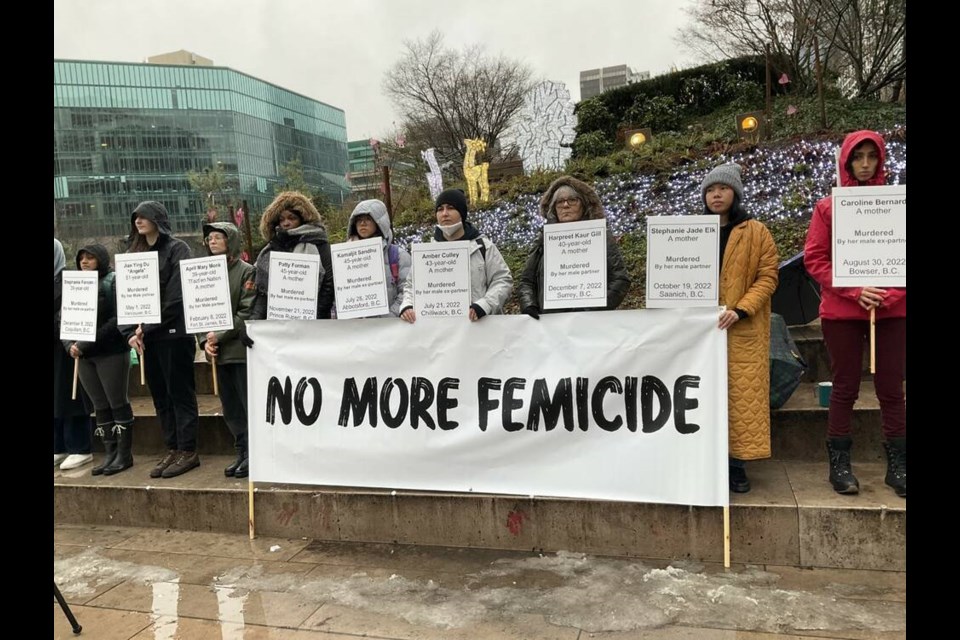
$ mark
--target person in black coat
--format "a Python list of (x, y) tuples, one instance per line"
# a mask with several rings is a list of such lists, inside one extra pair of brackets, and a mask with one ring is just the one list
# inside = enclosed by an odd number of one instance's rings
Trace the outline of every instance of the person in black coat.
[[(570, 176), (562, 176), (553, 182), (541, 198), (540, 208), (546, 224), (560, 224), (585, 220), (605, 220), (604, 209), (596, 192), (590, 185)], [(529, 255), (520, 279), (519, 294), (521, 311), (534, 318), (539, 318), (540, 313), (592, 310), (583, 308), (543, 310), (544, 292), (543, 263), (544, 256), (543, 235), (542, 230)], [(616, 239), (607, 233), (607, 305), (601, 309), (615, 310), (622, 302), (628, 291), (631, 281)]]

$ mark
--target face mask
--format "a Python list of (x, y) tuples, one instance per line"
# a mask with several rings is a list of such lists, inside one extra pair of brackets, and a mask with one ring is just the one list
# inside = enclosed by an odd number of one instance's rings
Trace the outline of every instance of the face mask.
[(445, 238), (449, 240), (453, 236), (462, 229), (462, 221), (451, 225), (446, 226), (438, 225), (437, 226), (441, 231)]

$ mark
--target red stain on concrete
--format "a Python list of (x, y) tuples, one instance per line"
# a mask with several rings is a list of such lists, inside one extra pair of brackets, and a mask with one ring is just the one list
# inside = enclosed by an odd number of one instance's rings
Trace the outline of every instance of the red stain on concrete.
[(518, 509), (510, 511), (507, 518), (507, 527), (511, 534), (515, 536), (519, 535), (521, 533), (523, 522), (527, 517), (524, 511)]
[(276, 518), (278, 523), (284, 526), (289, 525), (294, 516), (298, 513), (299, 507), (294, 503), (284, 502), (281, 509), (278, 513)]

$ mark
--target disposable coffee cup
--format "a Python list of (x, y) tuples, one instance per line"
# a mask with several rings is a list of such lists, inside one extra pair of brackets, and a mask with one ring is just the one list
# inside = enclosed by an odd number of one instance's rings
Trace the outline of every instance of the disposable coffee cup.
[(820, 382), (817, 389), (818, 393), (818, 399), (820, 407), (829, 407), (832, 390), (832, 382)]

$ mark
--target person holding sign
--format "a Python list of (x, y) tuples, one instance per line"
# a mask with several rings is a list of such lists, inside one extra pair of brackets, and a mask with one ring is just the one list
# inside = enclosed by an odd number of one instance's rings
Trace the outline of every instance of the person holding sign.
[(62, 245), (55, 237), (54, 242), (54, 373), (54, 466), (64, 470), (70, 470), (92, 462), (90, 424), (90, 403), (82, 388), (78, 389), (78, 397), (73, 399), (73, 362), (60, 339), (60, 329), (63, 281), (62, 273), (66, 263)]
[(245, 320), (250, 317), (256, 296), (255, 279), (255, 267), (240, 259), (241, 243), (240, 233), (234, 224), (225, 221), (203, 224), (204, 242), (208, 256), (226, 255), (231, 307), (233, 314), (233, 329), (206, 333), (196, 337), (208, 360), (216, 358), (216, 373), (224, 420), (235, 439), (237, 459), (224, 469), (224, 476), (241, 478), (248, 477), (248, 443), (246, 351), (240, 337), (245, 329)]
[[(590, 185), (570, 176), (562, 176), (553, 182), (541, 198), (540, 209), (546, 224), (570, 223), (585, 220), (605, 220), (605, 213), (597, 193)], [(519, 293), (522, 312), (538, 320), (539, 314), (560, 311), (589, 310), (581, 308), (544, 310), (544, 249), (543, 228), (526, 262), (521, 278)], [(626, 296), (631, 281), (616, 239), (607, 234), (607, 277), (606, 310), (616, 309)]]
[(728, 351), (729, 481), (731, 492), (746, 493), (751, 488), (745, 469), (745, 461), (767, 458), (771, 455), (769, 396), (769, 358), (771, 299), (777, 287), (779, 258), (773, 238), (766, 226), (745, 212), (742, 205), (744, 195), (740, 166), (736, 164), (723, 164), (711, 170), (702, 182), (700, 192), (706, 215), (718, 215), (720, 224), (719, 269), (719, 302), (726, 308), (720, 314), (718, 328), (727, 331)]
[[(489, 314), (500, 314), (504, 304), (512, 292), (513, 282), (510, 270), (495, 244), (479, 232), (467, 221), (468, 209), (466, 195), (461, 189), (449, 189), (440, 193), (435, 202), (436, 224), (434, 242), (457, 241), (470, 241), (472, 245), (470, 251), (470, 292), (472, 301), (468, 314), (471, 321), (476, 321)], [(400, 317), (410, 323), (416, 322), (416, 314), (413, 308), (413, 289), (412, 274), (404, 286)]]
[(404, 286), (411, 269), (411, 258), (407, 251), (393, 243), (393, 233), (388, 212), (384, 203), (376, 199), (360, 201), (354, 209), (348, 221), (347, 229), (348, 237), (352, 240), (357, 239), (361, 240), (377, 237), (382, 237), (384, 265), (387, 287), (387, 299), (392, 317), (399, 316), (400, 305), (403, 298)]
[[(906, 497), (906, 412), (903, 386), (906, 354), (906, 288), (833, 287), (832, 198), (828, 195), (816, 203), (806, 239), (804, 261), (806, 269), (819, 284), (821, 291), (820, 316), (824, 340), (830, 356), (833, 384), (828, 413), (827, 447), (829, 459), (829, 479), (835, 491), (842, 494), (857, 494), (860, 484), (851, 469), (851, 420), (854, 404), (859, 394), (863, 363), (863, 350), (869, 334), (871, 309), (875, 312), (876, 353), (875, 391), (880, 404), (885, 448), (888, 462), (885, 483), (893, 488), (898, 496)], [(857, 131), (846, 136), (841, 146), (839, 162), (839, 182), (842, 187), (885, 185), (885, 145), (881, 136), (871, 131)]]
[(188, 244), (172, 236), (167, 210), (161, 202), (147, 201), (139, 204), (132, 214), (128, 253), (155, 251), (158, 255), (159, 290), (161, 305), (161, 320), (158, 324), (124, 325), (119, 328), (144, 362), (145, 376), (162, 429), (167, 452), (150, 472), (152, 478), (169, 478), (178, 476), (200, 466), (197, 450), (197, 438), (199, 422), (194, 373), (195, 339), (186, 332), (182, 295), (180, 261), (192, 257)]
[(267, 318), (268, 305), (270, 256), (273, 251), (298, 254), (314, 254), (320, 257), (320, 273), (318, 278), (317, 319), (330, 319), (335, 297), (335, 291), (329, 241), (319, 213), (310, 200), (299, 192), (288, 191), (279, 194), (263, 213), (260, 225), (261, 236), (267, 241), (256, 260), (256, 282), (257, 296), (251, 318), (258, 320)]
[(96, 271), (99, 277), (96, 340), (92, 342), (80, 341), (65, 341), (69, 354), (79, 361), (79, 380), (93, 402), (96, 424), (94, 434), (102, 438), (106, 454), (102, 463), (91, 470), (92, 475), (113, 475), (133, 466), (132, 447), (132, 430), (134, 416), (128, 395), (130, 368), (130, 348), (117, 326), (115, 274), (111, 267), (108, 250), (102, 244), (88, 244), (79, 249), (75, 259), (78, 269), (85, 271)]

